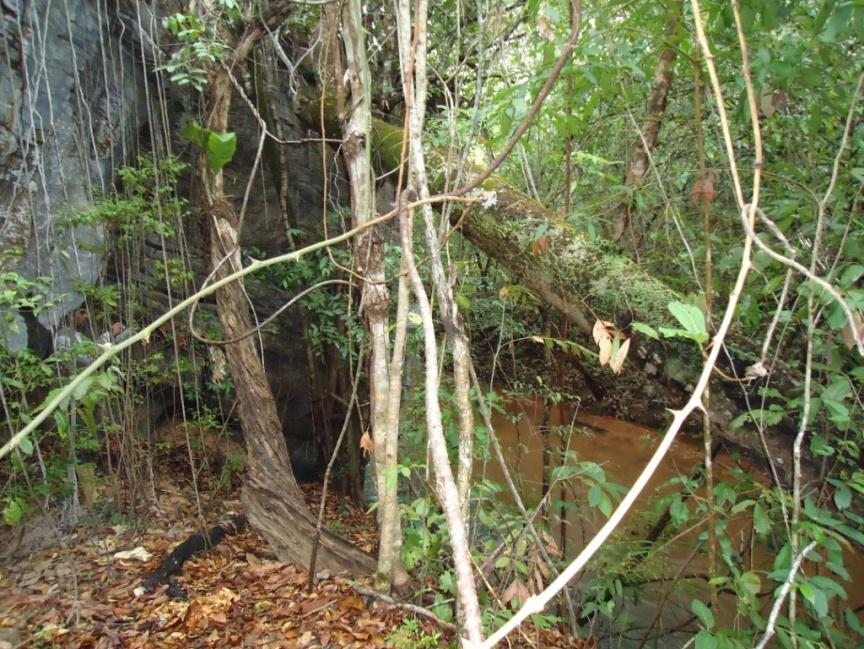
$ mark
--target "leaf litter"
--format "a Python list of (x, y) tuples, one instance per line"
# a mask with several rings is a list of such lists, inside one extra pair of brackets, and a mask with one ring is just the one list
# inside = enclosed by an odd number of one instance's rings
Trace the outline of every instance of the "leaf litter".
[[(9, 555), (0, 564), (0, 649), (19, 646), (68, 647), (72, 649), (226, 647), (252, 647), (269, 648), (392, 647), (392, 634), (406, 622), (428, 636), (438, 634), (441, 646), (457, 646), (454, 634), (407, 610), (357, 593), (348, 578), (320, 573), (315, 587), (309, 592), (307, 571), (277, 559), (265, 542), (248, 525), (243, 532), (225, 537), (218, 545), (189, 559), (176, 580), (188, 596), (186, 600), (172, 599), (165, 584), (148, 594), (141, 584), (175, 546), (196, 531), (195, 497), (189, 486), (174, 484), (164, 491), (158, 512), (149, 518), (147, 528), (93, 523), (54, 535), (52, 547)], [(332, 523), (358, 547), (373, 553), (377, 551), (377, 530), (374, 515), (332, 498), (326, 507), (325, 523)], [(525, 636), (514, 636), (513, 646), (581, 647), (578, 641), (556, 631), (533, 629)], [(320, 498), (320, 485), (303, 486), (308, 503), (313, 504)], [(239, 501), (214, 497), (220, 507), (240, 509)], [(214, 520), (226, 511), (208, 513)], [(371, 579), (360, 582), (370, 587)]]

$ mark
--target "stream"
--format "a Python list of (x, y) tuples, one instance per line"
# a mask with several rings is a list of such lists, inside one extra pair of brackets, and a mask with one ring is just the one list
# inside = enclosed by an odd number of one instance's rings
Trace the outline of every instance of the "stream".
[[(506, 413), (496, 413), (492, 419), (510, 469), (527, 507), (535, 506), (541, 498), (543, 477), (543, 430), (548, 430), (552, 467), (560, 462), (560, 451), (565, 447), (576, 454), (579, 462), (591, 461), (604, 468), (606, 479), (629, 489), (651, 456), (659, 440), (659, 432), (609, 417), (577, 413), (565, 405), (546, 407), (541, 399), (510, 401)], [(699, 628), (690, 607), (694, 597), (707, 603), (710, 595), (707, 584), (708, 560), (698, 538), (705, 530), (704, 520), (692, 519), (670, 540), (660, 541), (663, 548), (655, 552), (646, 571), (632, 571), (640, 575), (650, 574), (650, 583), (643, 584), (640, 601), (619, 605), (614, 614), (630, 619), (628, 634), (623, 633), (624, 624), (599, 624), (592, 630), (603, 647), (683, 647)], [(676, 487), (665, 483), (679, 475), (690, 476), (703, 461), (702, 445), (682, 435), (673, 445), (614, 538), (630, 538), (635, 542), (643, 541), (659, 515), (654, 504), (657, 497), (672, 493)], [(567, 493), (567, 501), (581, 504), (565, 514), (565, 539), (560, 517), (553, 515), (550, 525), (556, 541), (568, 559), (575, 557), (605, 520), (601, 513), (587, 506), (587, 487), (578, 486)], [(764, 543), (751, 543), (752, 515), (743, 513), (729, 522), (728, 534), (737, 549), (752, 547), (752, 552), (742, 553), (762, 579), (762, 593), (772, 590), (776, 584), (767, 577), (775, 557)], [(861, 552), (846, 551), (844, 559), (852, 580), (842, 584), (848, 596), (847, 605), (854, 610), (864, 605), (864, 557)], [(721, 593), (714, 614), (719, 629), (734, 626), (737, 601), (732, 593)], [(476, 465), (476, 479), (489, 478), (504, 486), (501, 470), (494, 458)], [(725, 480), (737, 461), (721, 452), (714, 462), (715, 482)], [(704, 485), (685, 501), (691, 512), (696, 508), (695, 498), (704, 497)], [(742, 463), (743, 468), (765, 485), (769, 484), (763, 473)], [(763, 614), (766, 618), (773, 600), (763, 596)], [(587, 567), (589, 576), (596, 576), (596, 558)], [(817, 565), (805, 563), (804, 570), (816, 571)], [(610, 556), (606, 565), (614, 566), (618, 558)], [(560, 499), (561, 489), (556, 487), (553, 496)]]

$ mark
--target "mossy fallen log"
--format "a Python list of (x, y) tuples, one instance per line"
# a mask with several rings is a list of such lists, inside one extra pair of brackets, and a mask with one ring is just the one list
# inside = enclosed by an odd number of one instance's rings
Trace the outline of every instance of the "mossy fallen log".
[[(475, 195), (484, 199), (463, 210), (454, 210), (454, 224), (465, 238), (503, 266), (549, 305), (567, 316), (589, 340), (596, 319), (614, 322), (621, 328), (635, 321), (658, 327), (681, 328), (667, 307), (683, 296), (627, 258), (610, 241), (590, 237), (495, 174), (483, 183)], [(588, 356), (581, 359), (609, 395), (603, 406), (622, 417), (653, 427), (662, 427), (670, 418), (668, 411), (684, 404), (702, 368), (703, 352), (694, 341), (676, 337), (658, 340), (635, 334), (623, 372), (617, 376)], [(711, 416), (714, 432), (755, 458), (764, 458), (766, 452), (757, 433), (745, 426), (732, 429), (728, 424), (746, 408), (746, 396), (756, 396), (760, 384), (726, 380), (718, 377), (711, 383)], [(399, 167), (404, 131), (380, 119), (372, 119), (373, 159), (382, 174)], [(741, 375), (758, 357), (756, 347), (732, 333), (727, 342), (728, 354), (722, 355), (724, 372)], [(331, 133), (338, 131), (334, 102), (325, 102), (323, 112), (319, 101), (301, 101), (298, 112), (310, 127), (322, 128)], [(764, 435), (771, 455), (787, 466), (792, 466), (788, 433), (778, 429)], [(446, 159), (432, 152), (427, 161), (431, 192), (445, 192)], [(785, 385), (794, 389), (795, 379), (779, 367)], [(542, 245), (538, 245), (534, 234), (541, 223), (545, 228)], [(689, 422), (692, 429), (701, 428), (701, 417), (697, 415)]]

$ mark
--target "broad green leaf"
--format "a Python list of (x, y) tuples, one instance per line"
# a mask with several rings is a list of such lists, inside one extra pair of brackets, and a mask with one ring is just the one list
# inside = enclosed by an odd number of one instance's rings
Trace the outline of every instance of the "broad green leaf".
[(587, 495), (589, 505), (592, 507), (598, 507), (602, 499), (603, 494), (600, 486), (595, 484), (595, 485), (591, 487)]
[(21, 523), (24, 519), (25, 511), (18, 498), (11, 498), (3, 510), (3, 518), (5, 523), (10, 526), (15, 526)]
[(603, 492), (599, 507), (600, 511), (608, 518), (612, 512), (612, 503), (607, 494)]
[(193, 120), (186, 125), (182, 132), (183, 136), (203, 150), (206, 146), (210, 131), (202, 127), (197, 121)]
[(208, 167), (212, 171), (219, 171), (232, 159), (236, 150), (236, 133), (230, 132), (220, 134), (203, 127), (196, 121), (192, 120), (183, 130), (183, 135), (191, 142), (195, 144), (204, 151)]
[(842, 485), (834, 492), (834, 501), (837, 508), (841, 510), (846, 509), (850, 506), (852, 498), (852, 492), (846, 485)]
[(761, 579), (758, 574), (751, 571), (747, 571), (738, 578), (738, 582), (740, 586), (752, 594), (757, 595), (761, 589)]
[(206, 152), (206, 156), (208, 167), (213, 171), (219, 171), (232, 160), (237, 146), (236, 133), (232, 132), (222, 133), (222, 134), (211, 132), (207, 141)]
[(711, 630), (715, 623), (713, 614), (710, 609), (702, 601), (695, 599), (691, 603), (691, 608), (694, 613), (699, 619), (707, 630)]
[(826, 456), (830, 456), (834, 454), (835, 450), (821, 435), (813, 435), (810, 441), (810, 450), (814, 455), (823, 457)]
[(689, 516), (689, 510), (685, 502), (680, 498), (676, 498), (670, 505), (669, 511), (673, 521), (677, 524), (681, 524), (687, 521)]
[(668, 309), (689, 335), (698, 342), (706, 342), (709, 337), (706, 328), (704, 315), (698, 307), (684, 303), (675, 301), (668, 304)]
[(754, 507), (753, 512), (753, 520), (754, 528), (757, 534), (762, 535), (767, 534), (771, 528), (771, 520), (758, 502)]
[(633, 321), (630, 326), (631, 326), (633, 330), (643, 334), (653, 339), (658, 340), (660, 339), (660, 335), (658, 331), (646, 324), (639, 322)]
[(19, 444), (18, 448), (26, 455), (28, 456), (32, 455), (33, 451), (33, 445), (32, 441), (29, 436), (23, 438)]
[(704, 629), (697, 634), (695, 641), (695, 649), (716, 649), (719, 645), (718, 640), (711, 633)]
[(73, 390), (73, 399), (80, 400), (84, 398), (84, 396), (88, 394), (90, 390), (94, 380), (92, 376), (88, 376)]

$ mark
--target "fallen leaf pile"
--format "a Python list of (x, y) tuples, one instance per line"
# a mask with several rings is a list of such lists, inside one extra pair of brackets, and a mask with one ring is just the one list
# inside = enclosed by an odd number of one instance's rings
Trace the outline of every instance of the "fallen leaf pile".
[[(346, 578), (319, 573), (319, 580), (313, 590), (307, 590), (307, 571), (278, 561), (265, 543), (254, 531), (228, 536), (214, 548), (190, 559), (175, 582), (189, 595), (186, 601), (170, 599), (164, 585), (148, 595), (141, 587), (142, 581), (177, 544), (195, 531), (194, 497), (190, 492), (178, 497), (186, 487), (174, 487), (170, 497), (160, 500), (161, 514), (150, 518), (151, 527), (140, 531), (124, 525), (84, 526), (56, 535), (53, 547), (8, 559), (0, 567), (0, 648), (20, 646), (87, 648), (288, 647), (306, 648), (416, 646), (393, 642), (409, 626), (413, 634), (439, 635), (439, 646), (455, 646), (453, 634), (436, 627), (433, 623), (399, 607), (358, 595)], [(375, 516), (334, 499), (327, 505), (327, 524), (367, 551), (376, 551)], [(556, 647), (581, 646), (559, 633), (545, 631), (539, 644), (534, 630), (532, 646)], [(311, 504), (320, 498), (320, 487), (303, 489)], [(222, 507), (239, 507), (239, 503), (213, 498)], [(217, 513), (211, 513), (207, 525), (217, 521)], [(168, 501), (180, 509), (169, 510), (165, 506)]]

